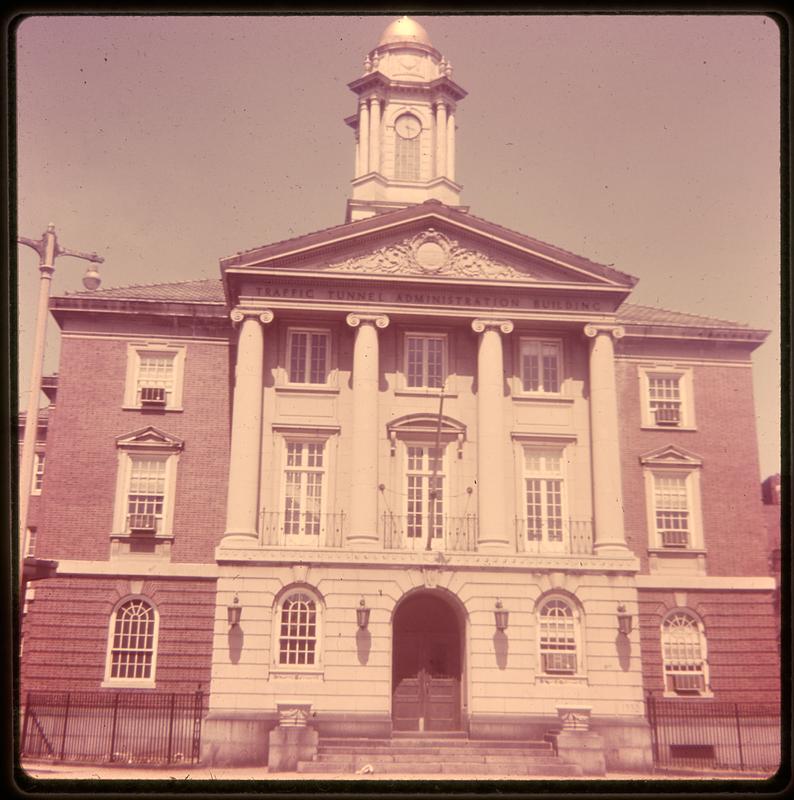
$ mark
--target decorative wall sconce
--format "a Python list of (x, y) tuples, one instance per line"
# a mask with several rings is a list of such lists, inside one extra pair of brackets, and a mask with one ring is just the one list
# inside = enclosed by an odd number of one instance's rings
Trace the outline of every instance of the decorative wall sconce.
[(229, 626), (232, 627), (238, 626), (241, 618), (242, 606), (239, 605), (239, 599), (236, 594), (234, 597), (233, 603), (227, 607), (227, 617)]
[(496, 629), (499, 631), (504, 631), (508, 627), (509, 611), (503, 608), (501, 600), (497, 598), (495, 605), (494, 613)]
[(633, 625), (632, 615), (626, 611), (625, 605), (619, 603), (617, 611), (618, 628), (621, 635), (627, 636), (631, 633)]
[(367, 629), (371, 610), (367, 606), (363, 595), (356, 610), (357, 624), (360, 629)]

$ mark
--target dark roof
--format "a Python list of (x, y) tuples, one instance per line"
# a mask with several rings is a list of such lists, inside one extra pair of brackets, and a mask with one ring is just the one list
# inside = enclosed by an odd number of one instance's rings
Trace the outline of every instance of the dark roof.
[[(221, 279), (204, 279), (199, 280), (157, 284), (134, 285), (71, 293), (73, 296), (131, 300), (148, 300), (164, 302), (184, 302), (224, 304), (225, 300)], [(618, 322), (630, 325), (655, 325), (704, 328), (735, 328), (750, 329), (747, 324), (698, 315), (624, 302), (617, 311)]]

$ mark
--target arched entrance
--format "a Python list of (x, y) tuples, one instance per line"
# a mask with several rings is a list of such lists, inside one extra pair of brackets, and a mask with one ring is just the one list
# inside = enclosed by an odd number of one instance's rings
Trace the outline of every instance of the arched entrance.
[(393, 620), (393, 692), (392, 713), (394, 730), (443, 731), (460, 729), (462, 654), (462, 624), (451, 605), (438, 592), (422, 591), (405, 599), (396, 610)]

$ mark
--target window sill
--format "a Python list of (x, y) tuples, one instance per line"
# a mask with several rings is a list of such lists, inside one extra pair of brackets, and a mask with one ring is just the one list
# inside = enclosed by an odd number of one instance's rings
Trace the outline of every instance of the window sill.
[(648, 547), (648, 554), (651, 555), (694, 557), (704, 556), (708, 553), (705, 549), (695, 548), (656, 547), (655, 547)]
[(103, 680), (99, 687), (103, 688), (116, 688), (120, 689), (125, 688), (139, 688), (141, 689), (156, 688), (156, 683), (154, 679), (111, 679)]
[(156, 413), (175, 412), (180, 413), (184, 411), (184, 407), (170, 406), (154, 406), (130, 405), (122, 405), (122, 410), (141, 411)]
[[(441, 394), (441, 389), (424, 388), (420, 387), (414, 388), (402, 388), (394, 390), (394, 396), (408, 396), (415, 397), (419, 396), (439, 398)], [(444, 399), (456, 399), (458, 396), (457, 392), (450, 393), (446, 392), (444, 394)]]
[(158, 543), (163, 542), (172, 542), (175, 538), (173, 533), (141, 534), (132, 533), (128, 531), (122, 532), (111, 532), (110, 535), (111, 540), (122, 540), (127, 541), (133, 539), (148, 541), (154, 541)]
[(714, 696), (713, 692), (707, 690), (696, 694), (680, 694), (675, 692), (665, 691), (663, 692), (662, 697), (666, 699), (691, 700), (712, 699)]
[(682, 431), (693, 432), (698, 430), (695, 426), (687, 425), (667, 425), (641, 424), (641, 430), (649, 430), (670, 432), (673, 431)]
[(512, 393), (512, 400), (520, 402), (562, 403), (569, 404), (573, 404), (574, 398), (564, 394), (542, 393), (532, 394), (534, 393)]
[(284, 384), (275, 386), (276, 393), (283, 393), (287, 394), (294, 393), (333, 394), (338, 394), (340, 390), (338, 386), (329, 384), (325, 385), (311, 384)]

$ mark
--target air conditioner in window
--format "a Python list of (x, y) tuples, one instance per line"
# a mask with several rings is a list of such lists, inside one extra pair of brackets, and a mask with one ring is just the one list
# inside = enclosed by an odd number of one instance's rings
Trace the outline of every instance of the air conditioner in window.
[(141, 533), (156, 533), (156, 516), (153, 514), (132, 514), (128, 516), (128, 528), (130, 532)]
[(166, 403), (166, 392), (164, 388), (160, 387), (142, 387), (140, 392), (141, 396), (141, 405), (145, 407), (164, 407)]
[(705, 690), (705, 680), (703, 675), (699, 673), (677, 673), (670, 675), (672, 690), (678, 693), (684, 694), (699, 693)]
[(677, 405), (673, 407), (658, 407), (654, 409), (655, 418), (656, 424), (661, 425), (675, 426), (680, 425), (681, 420), (680, 409)]
[(574, 674), (576, 670), (576, 657), (575, 653), (542, 653), (542, 668), (544, 673), (551, 674)]
[(688, 544), (688, 531), (684, 530), (661, 530), (661, 538), (663, 547), (668, 548), (686, 548)]

